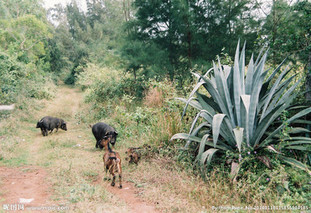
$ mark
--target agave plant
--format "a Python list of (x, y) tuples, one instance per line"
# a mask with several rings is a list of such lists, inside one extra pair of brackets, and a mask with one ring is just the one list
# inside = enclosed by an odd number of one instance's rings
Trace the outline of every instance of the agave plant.
[[(261, 51), (255, 62), (252, 56), (247, 67), (245, 65), (245, 43), (241, 53), (239, 43), (236, 50), (234, 64), (232, 67), (228, 66), (222, 66), (218, 58), (218, 66), (213, 62), (213, 67), (203, 75), (193, 74), (199, 79), (188, 99), (178, 98), (186, 103), (183, 114), (183, 117), (189, 105), (198, 110), (198, 112), (192, 123), (189, 133), (179, 133), (174, 135), (171, 139), (183, 139), (187, 141), (186, 147), (191, 143), (198, 143), (198, 150), (197, 160), (203, 165), (209, 165), (214, 155), (221, 156), (227, 152), (237, 153), (238, 159), (232, 162), (236, 165), (242, 160), (242, 152), (257, 153), (261, 150), (265, 149), (276, 154), (283, 161), (299, 168), (309, 171), (308, 166), (292, 158), (286, 157), (281, 151), (285, 149), (302, 150), (305, 145), (311, 144), (311, 139), (304, 137), (288, 137), (286, 143), (280, 143), (279, 135), (286, 124), (281, 122), (276, 122), (285, 110), (289, 110), (293, 109), (292, 102), (298, 94), (294, 92), (300, 81), (293, 82), (295, 76), (286, 77), (290, 70), (288, 66), (282, 71), (281, 68), (285, 60), (274, 70), (265, 70), (265, 64), (267, 57), (267, 52)], [(287, 119), (287, 124), (291, 123), (311, 112), (311, 108), (301, 107), (299, 112)], [(200, 136), (199, 131), (206, 127), (210, 129), (210, 132)], [(301, 128), (291, 128), (291, 132), (308, 131)], [(259, 156), (258, 160), (262, 160), (267, 165), (267, 156)], [(238, 169), (232, 164), (232, 169), (238, 171)]]

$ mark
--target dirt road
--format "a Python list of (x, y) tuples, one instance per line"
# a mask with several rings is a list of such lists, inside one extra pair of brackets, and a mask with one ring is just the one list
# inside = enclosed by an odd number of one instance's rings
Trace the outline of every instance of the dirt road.
[[(125, 180), (122, 189), (110, 186), (110, 182), (103, 180), (103, 166), (102, 157), (103, 151), (96, 150), (94, 147), (95, 143), (89, 127), (81, 121), (80, 113), (82, 108), (87, 109), (83, 102), (83, 95), (79, 90), (63, 86), (59, 87), (55, 98), (51, 100), (40, 101), (44, 107), (29, 114), (22, 122), (23, 129), (17, 135), (11, 136), (3, 136), (4, 140), (11, 137), (15, 141), (19, 141), (12, 151), (24, 153), (11, 159), (20, 159), (24, 156), (20, 164), (10, 159), (6, 161), (6, 165), (0, 167), (0, 211), (11, 210), (17, 210), (32, 211), (31, 207), (42, 207), (42, 211), (47, 209), (47, 207), (62, 208), (67, 212), (157, 212), (155, 206), (142, 201), (137, 195), (137, 190), (133, 184), (126, 181), (126, 174), (124, 174)], [(42, 136), (40, 130), (35, 128), (37, 120), (46, 115), (54, 116), (62, 118), (67, 122), (68, 132), (61, 130), (46, 137)]]

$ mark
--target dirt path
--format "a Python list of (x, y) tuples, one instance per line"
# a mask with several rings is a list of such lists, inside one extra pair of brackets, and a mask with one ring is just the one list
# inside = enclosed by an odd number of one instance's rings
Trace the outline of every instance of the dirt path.
[[(154, 206), (141, 201), (137, 196), (137, 192), (133, 184), (124, 181), (122, 189), (110, 186), (110, 182), (102, 180), (102, 163), (99, 157), (103, 153), (90, 149), (90, 130), (84, 125), (80, 125), (76, 117), (80, 107), (83, 103), (83, 94), (76, 89), (60, 86), (54, 100), (44, 101), (45, 108), (36, 113), (37, 119), (47, 115), (61, 117), (67, 122), (68, 130), (67, 132), (61, 130), (46, 137), (42, 137), (40, 130), (35, 131), (33, 123), (25, 121), (25, 129), (21, 134), (27, 135), (28, 139), (23, 146), (25, 151), (29, 152), (28, 165), (16, 168), (0, 167), (0, 204), (19, 204), (21, 198), (30, 199), (28, 206), (44, 206), (59, 205), (65, 200), (76, 195), (78, 202), (68, 203), (70, 207), (71, 212), (81, 211), (85, 204), (80, 204), (78, 199), (82, 199), (86, 195), (74, 194), (75, 190), (85, 183), (85, 180), (76, 177), (82, 173), (82, 177), (98, 174), (95, 183), (95, 189), (106, 191), (110, 193), (120, 201), (126, 205), (121, 212), (133, 212), (137, 213), (142, 212), (157, 212)], [(111, 212), (118, 212), (118, 208), (114, 207)], [(54, 198), (60, 194), (64, 194), (62, 198)], [(97, 200), (97, 205), (100, 205), (100, 200)], [(55, 194), (55, 189), (60, 192)], [(30, 128), (34, 132), (29, 132)], [(93, 140), (91, 145), (93, 148)], [(66, 171), (70, 171), (67, 175)], [(92, 200), (92, 196), (88, 199)]]
[[(123, 188), (120, 190), (119, 188), (110, 186), (110, 181), (105, 181), (103, 184), (107, 190), (111, 193), (115, 195), (120, 199), (124, 201), (130, 208), (132, 213), (154, 213), (158, 212), (154, 206), (150, 204), (141, 201), (137, 196), (139, 192), (132, 183), (128, 182), (123, 182)], [(98, 184), (102, 184), (101, 183), (103, 179), (103, 176), (99, 176), (101, 177), (94, 183)]]
[(6, 211), (7, 210), (26, 210), (30, 206), (50, 206), (54, 204), (50, 201), (50, 197), (52, 193), (51, 185), (46, 182), (47, 171), (39, 167), (29, 166), (16, 169), (17, 168), (6, 168), (4, 167), (0, 168), (0, 178), (2, 183), (1, 190), (3, 192), (3, 196), (0, 196), (0, 200), (3, 200), (2, 205), (7, 207)]

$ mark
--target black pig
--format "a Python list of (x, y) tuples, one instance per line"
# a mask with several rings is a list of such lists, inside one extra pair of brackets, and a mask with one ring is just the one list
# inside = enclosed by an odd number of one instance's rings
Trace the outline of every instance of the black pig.
[(41, 128), (41, 131), (43, 136), (47, 136), (48, 134), (48, 132), (49, 130), (51, 134), (55, 127), (56, 129), (56, 133), (58, 130), (58, 128), (60, 128), (66, 131), (67, 131), (67, 126), (65, 121), (61, 119), (54, 117), (46, 116), (41, 119), (41, 120), (37, 122), (37, 124), (36, 128)]
[(92, 126), (92, 132), (94, 136), (96, 139), (96, 146), (94, 147), (98, 148), (103, 149), (103, 147), (100, 143), (101, 140), (106, 136), (111, 136), (111, 138), (110, 142), (112, 145), (113, 147), (116, 142), (116, 138), (118, 134), (114, 128), (105, 123), (101, 122), (97, 123)]

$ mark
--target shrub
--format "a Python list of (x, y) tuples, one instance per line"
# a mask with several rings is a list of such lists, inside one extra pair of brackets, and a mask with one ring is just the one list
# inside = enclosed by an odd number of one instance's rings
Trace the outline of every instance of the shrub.
[(15, 57), (11, 57), (5, 53), (0, 51), (0, 77), (1, 75), (0, 82), (0, 96), (1, 104), (11, 103), (14, 102), (14, 97), (17, 91), (16, 88), (18, 81), (21, 77), (25, 75), (22, 71), (20, 63), (19, 64)]
[(129, 74), (122, 75), (121, 71), (116, 70), (106, 67), (99, 67), (95, 64), (89, 63), (86, 68), (77, 75), (77, 85), (80, 85), (83, 90), (86, 90), (86, 102), (90, 102), (95, 104), (109, 102), (112, 100), (119, 99), (126, 95), (142, 98), (146, 85), (143, 79), (131, 79)]
[(42, 71), (35, 64), (31, 63), (25, 64), (20, 62), (15, 58), (4, 53), (0, 51), (0, 100), (0, 104), (4, 104), (17, 102), (20, 96), (24, 96), (27, 98), (34, 98), (38, 99), (49, 98), (53, 97), (55, 89), (54, 84), (51, 79), (53, 75)]
[[(310, 138), (300, 137), (292, 137), (282, 138), (280, 133), (285, 127), (301, 117), (311, 112), (311, 108), (293, 107), (291, 104), (297, 95), (294, 91), (300, 81), (290, 84), (295, 79), (294, 75), (285, 80), (285, 76), (291, 72), (289, 68), (284, 69), (279, 76), (275, 79), (276, 74), (280, 71), (284, 62), (275, 69), (271, 74), (267, 76), (268, 72), (264, 67), (267, 56), (267, 52), (259, 55), (255, 62), (252, 56), (246, 72), (245, 61), (245, 44), (240, 55), (239, 44), (238, 45), (233, 66), (222, 66), (218, 60), (218, 66), (214, 63), (213, 68), (207, 71), (206, 75), (193, 74), (198, 78), (198, 82), (195, 86), (188, 99), (179, 98), (186, 103), (184, 114), (189, 104), (199, 111), (197, 114), (188, 133), (179, 133), (174, 135), (171, 139), (183, 139), (187, 140), (186, 147), (191, 143), (197, 143), (198, 151), (196, 159), (203, 168), (210, 164), (213, 156), (217, 156), (220, 161), (225, 161), (231, 164), (231, 173), (232, 177), (236, 176), (241, 166), (251, 155), (271, 169), (271, 159), (272, 157), (309, 172), (309, 167), (293, 158), (286, 156), (288, 149), (297, 150), (306, 150), (305, 146), (311, 143)], [(290, 111), (294, 109), (300, 109), (297, 113), (287, 119), (287, 122), (276, 122), (285, 110)], [(297, 133), (304, 132), (305, 129), (292, 127), (289, 133)], [(203, 129), (209, 129), (201, 136)]]

